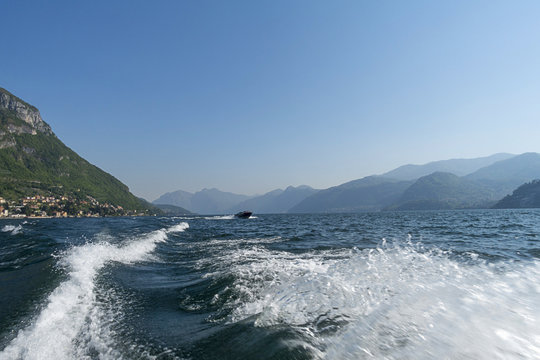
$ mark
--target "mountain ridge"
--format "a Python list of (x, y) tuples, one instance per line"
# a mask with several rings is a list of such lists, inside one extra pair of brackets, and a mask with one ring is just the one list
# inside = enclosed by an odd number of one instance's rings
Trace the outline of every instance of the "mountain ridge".
[(497, 153), (495, 154), (483, 157), (466, 159), (456, 159), (440, 160), (418, 165), (414, 164), (408, 164), (400, 166), (381, 175), (382, 176), (402, 180), (414, 180), (427, 175), (437, 172), (447, 172), (452, 173), (458, 176), (464, 176), (474, 172), (486, 166), (488, 166), (498, 161), (508, 159), (517, 155), (506, 153)]
[(453, 209), (466, 208), (489, 207), (494, 200), (491, 191), (482, 185), (448, 172), (434, 172), (434, 173), (421, 177), (406, 189), (398, 201), (385, 210), (412, 210), (435, 209)]
[[(270, 204), (278, 198), (286, 196), (286, 190), (277, 189), (236, 204), (225, 211), (231, 213), (243, 210), (251, 210), (261, 213), (293, 213), (348, 212), (394, 210), (444, 209), (467, 208), (488, 208), (510, 192), (519, 184), (540, 177), (540, 154), (528, 153), (517, 155), (500, 153), (480, 158), (443, 160), (418, 166), (424, 171), (434, 164), (438, 166), (446, 165), (459, 166), (466, 164), (460, 169), (461, 176), (448, 172), (436, 171), (413, 180), (402, 180), (379, 175), (372, 175), (308, 194), (288, 203), (289, 209), (285, 210), (286, 206), (277, 207)], [(165, 196), (174, 193), (167, 193), (158, 198), (163, 200)], [(399, 167), (386, 174), (404, 168)], [(473, 173), (465, 173), (471, 169), (475, 169)], [(188, 209), (194, 211), (189, 205), (184, 207)], [(190, 194), (180, 190), (179, 193)]]
[(351, 212), (366, 211), (378, 211), (387, 206), (391, 205), (412, 182), (385, 178), (381, 176), (369, 176), (364, 178), (351, 181), (337, 186), (322, 190), (308, 197), (290, 209), (289, 213)]

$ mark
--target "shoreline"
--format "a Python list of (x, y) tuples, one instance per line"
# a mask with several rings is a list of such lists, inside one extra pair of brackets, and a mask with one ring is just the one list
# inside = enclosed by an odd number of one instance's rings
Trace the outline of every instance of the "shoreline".
[(57, 219), (80, 218), (106, 218), (129, 217), (152, 217), (157, 215), (138, 214), (134, 215), (119, 215), (91, 216), (4, 216), (0, 217), (0, 220), (10, 220), (31, 219)]

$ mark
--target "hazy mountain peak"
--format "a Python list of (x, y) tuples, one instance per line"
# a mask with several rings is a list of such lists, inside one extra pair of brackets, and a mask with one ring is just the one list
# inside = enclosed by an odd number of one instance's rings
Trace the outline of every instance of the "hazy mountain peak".
[(158, 205), (171, 205), (180, 207), (186, 209), (191, 210), (191, 199), (194, 194), (186, 191), (180, 190), (175, 190), (177, 191), (169, 192), (165, 193), (151, 203)]
[(292, 186), (288, 186), (285, 190), (285, 192), (296, 191), (305, 191), (314, 190), (313, 188), (307, 185), (303, 185), (295, 186), (297, 187), (290, 185)]
[(463, 176), (474, 172), (483, 167), (488, 166), (496, 162), (514, 157), (516, 155), (505, 153), (499, 153), (488, 156), (468, 159), (453, 159), (430, 162), (422, 165), (416, 165), (410, 164), (401, 166), (382, 175), (386, 177), (402, 180), (413, 180), (433, 173), (437, 171), (449, 172), (459, 176)]
[(527, 152), (504, 160), (498, 161), (488, 166), (479, 169), (475, 172), (468, 175), (467, 177), (476, 180), (482, 179), (497, 180), (509, 179), (518, 177), (524, 180), (520, 184), (540, 177), (540, 154), (532, 152)]
[[(277, 189), (273, 190), (267, 193), (263, 194), (264, 195), (274, 195), (272, 196), (278, 195), (284, 192), (284, 191), (284, 190), (280, 189)], [(285, 191), (287, 191), (290, 187), (287, 187), (287, 189)], [(258, 195), (256, 196), (260, 196), (262, 195)]]

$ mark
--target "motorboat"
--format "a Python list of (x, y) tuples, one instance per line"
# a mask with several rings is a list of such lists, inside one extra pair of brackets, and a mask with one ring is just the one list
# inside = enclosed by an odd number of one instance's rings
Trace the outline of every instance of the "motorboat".
[(252, 212), (248, 211), (243, 211), (236, 213), (234, 216), (237, 218), (245, 219), (249, 218), (252, 214)]

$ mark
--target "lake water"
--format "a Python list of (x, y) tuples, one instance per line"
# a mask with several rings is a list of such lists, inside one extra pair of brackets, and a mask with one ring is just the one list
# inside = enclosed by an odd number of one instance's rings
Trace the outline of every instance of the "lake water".
[(1, 220), (0, 227), (0, 359), (540, 359), (540, 210), (475, 210), (308, 215), (262, 215), (245, 220), (222, 216), (79, 219)]

